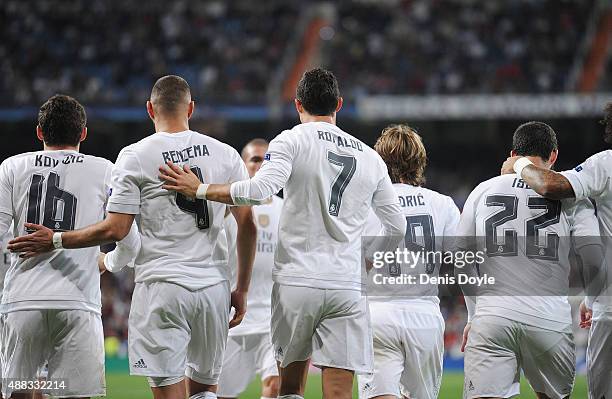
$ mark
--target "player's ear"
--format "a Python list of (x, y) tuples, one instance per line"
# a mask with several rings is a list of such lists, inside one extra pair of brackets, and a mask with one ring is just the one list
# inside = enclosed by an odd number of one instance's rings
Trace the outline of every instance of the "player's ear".
[(510, 157), (518, 156), (517, 155), (517, 153), (513, 150), (511, 150), (510, 153)]
[(80, 138), (79, 143), (85, 141), (85, 140), (87, 137), (88, 132), (87, 127), (84, 127), (81, 133), (81, 134)]
[(188, 119), (190, 119), (194, 111), (195, 107), (195, 103), (196, 102), (192, 101), (189, 103), (188, 110), (188, 114), (187, 112)]
[(154, 121), (155, 119), (155, 115), (153, 107), (153, 104), (150, 102), (152, 101), (147, 101), (146, 106), (147, 112), (151, 120)]
[(40, 141), (44, 142), (44, 138), (42, 129), (38, 124), (36, 128), (36, 133), (37, 137)]
[(550, 155), (549, 160), (549, 162), (552, 168), (552, 165), (554, 165), (558, 157), (558, 150), (553, 150)]
[(302, 104), (298, 99), (294, 99), (294, 101), (295, 107), (298, 113), (301, 114), (304, 112), (304, 109)]
[(336, 113), (340, 111), (343, 105), (343, 97), (339, 97), (336, 109), (335, 111)]

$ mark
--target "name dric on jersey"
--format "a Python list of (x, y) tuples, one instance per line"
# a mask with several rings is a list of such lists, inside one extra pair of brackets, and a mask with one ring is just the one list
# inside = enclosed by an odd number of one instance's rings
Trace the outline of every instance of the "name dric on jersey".
[(181, 163), (187, 162), (190, 159), (205, 156), (210, 156), (209, 150), (206, 145), (195, 145), (188, 147), (181, 150), (174, 150), (162, 152), (162, 156), (164, 160), (164, 162)]
[(419, 195), (413, 195), (399, 196), (399, 202), (401, 207), (425, 206), (424, 198), (422, 194), (417, 194)]
[(83, 163), (84, 159), (84, 155), (80, 154), (67, 154), (61, 161), (45, 155), (36, 155), (35, 160), (35, 167), (54, 167), (58, 166), (60, 162), (64, 164)]

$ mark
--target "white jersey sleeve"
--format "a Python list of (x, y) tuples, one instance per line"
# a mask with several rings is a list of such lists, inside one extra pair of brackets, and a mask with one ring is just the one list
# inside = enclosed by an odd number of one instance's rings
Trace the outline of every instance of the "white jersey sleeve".
[(296, 145), (290, 131), (285, 131), (270, 142), (264, 161), (259, 171), (250, 179), (237, 182), (231, 185), (231, 195), (234, 203), (238, 205), (259, 204), (276, 194), (284, 187), (291, 174), (294, 155), (296, 151)]
[(475, 244), (476, 230), (476, 205), (481, 196), (481, 185), (479, 185), (470, 193), (464, 204), (463, 210), (460, 215), (459, 222), (456, 229), (456, 235), (457, 239), (454, 245), (459, 249), (473, 249)]
[(116, 243), (116, 248), (105, 256), (104, 263), (107, 270), (113, 273), (120, 271), (123, 267), (132, 265), (133, 268), (133, 263), (141, 247), (141, 242), (139, 232), (136, 223), (134, 222), (127, 236), (120, 241)]
[(443, 243), (442, 248), (445, 250), (451, 250), (455, 247), (455, 243), (460, 221), (460, 212), (458, 208), (452, 198), (446, 196), (446, 206), (443, 208), (447, 210), (447, 217), (442, 237), (443, 239)]
[[(8, 160), (5, 160), (0, 166), (0, 213), (11, 216), (11, 218), (13, 214), (12, 203), (11, 205), (12, 198), (13, 174), (8, 165)], [(5, 231), (0, 230), (0, 234), (4, 234)], [(8, 229), (8, 225), (1, 227)]]
[(583, 199), (591, 197), (595, 198), (600, 196), (603, 192), (610, 192), (612, 189), (611, 182), (612, 168), (609, 167), (612, 165), (612, 150), (607, 150), (594, 155), (589, 158), (582, 164), (571, 170), (561, 172), (569, 181), (575, 193), (576, 199)]
[(107, 211), (111, 212), (138, 215), (140, 212), (140, 204), (141, 202), (139, 186), (142, 178), (142, 170), (138, 158), (130, 149), (125, 149), (120, 152), (112, 172), (111, 183), (110, 196), (107, 207)]

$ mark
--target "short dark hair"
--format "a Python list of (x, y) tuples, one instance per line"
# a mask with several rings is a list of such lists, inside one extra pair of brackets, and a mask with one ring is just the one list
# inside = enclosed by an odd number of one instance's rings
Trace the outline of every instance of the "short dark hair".
[(269, 146), (269, 142), (265, 139), (261, 138), (255, 138), (251, 140), (243, 147), (243, 148), (241, 152), (241, 156), (244, 157), (246, 149), (251, 146), (256, 146), (267, 147)]
[(558, 145), (555, 131), (546, 123), (536, 121), (532, 121), (523, 124), (518, 127), (514, 133), (513, 140), (513, 150), (517, 155), (524, 156), (537, 156), (546, 161), (550, 158), (551, 152), (558, 149)]
[(604, 118), (601, 122), (605, 125), (604, 132), (604, 141), (609, 144), (612, 144), (612, 102), (608, 102), (605, 107), (604, 110)]
[(189, 85), (186, 80), (179, 76), (173, 75), (169, 75), (161, 77), (157, 80), (152, 89), (150, 100), (154, 105), (160, 107), (162, 112), (173, 113), (178, 109), (180, 105), (185, 103), (185, 98), (191, 98), (191, 93)]
[(86, 113), (84, 107), (75, 99), (66, 95), (56, 94), (47, 100), (41, 107), (38, 114), (38, 124), (42, 131), (44, 141), (47, 145), (56, 146), (75, 146), (79, 144), (82, 132), (86, 125)]
[(332, 115), (336, 110), (340, 96), (338, 83), (336, 78), (332, 72), (321, 68), (315, 68), (304, 73), (298, 84), (296, 92), (296, 97), (302, 104), (305, 110), (310, 114), (316, 116), (325, 116)]

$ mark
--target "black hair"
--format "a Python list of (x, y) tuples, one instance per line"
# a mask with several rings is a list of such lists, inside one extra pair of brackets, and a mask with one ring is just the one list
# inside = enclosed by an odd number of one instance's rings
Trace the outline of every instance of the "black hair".
[(321, 68), (315, 68), (304, 73), (298, 84), (296, 92), (296, 97), (302, 104), (305, 110), (310, 114), (316, 116), (328, 116), (333, 114), (336, 110), (340, 96), (337, 79), (332, 72)]
[(56, 94), (47, 100), (41, 107), (38, 114), (38, 124), (42, 131), (44, 141), (47, 145), (54, 146), (75, 146), (79, 144), (82, 132), (86, 125), (86, 113), (84, 107), (75, 99), (66, 95)]
[(180, 105), (185, 104), (185, 100), (192, 97), (191, 96), (190, 88), (186, 80), (179, 76), (173, 75), (167, 75), (157, 80), (152, 89), (150, 100), (155, 106), (160, 107), (161, 112), (173, 113), (178, 109)]
[(555, 131), (547, 124), (542, 122), (533, 121), (522, 124), (518, 127), (514, 133), (513, 140), (513, 149), (516, 154), (522, 156), (537, 156), (546, 161), (550, 158), (551, 152), (558, 149), (558, 145)]

